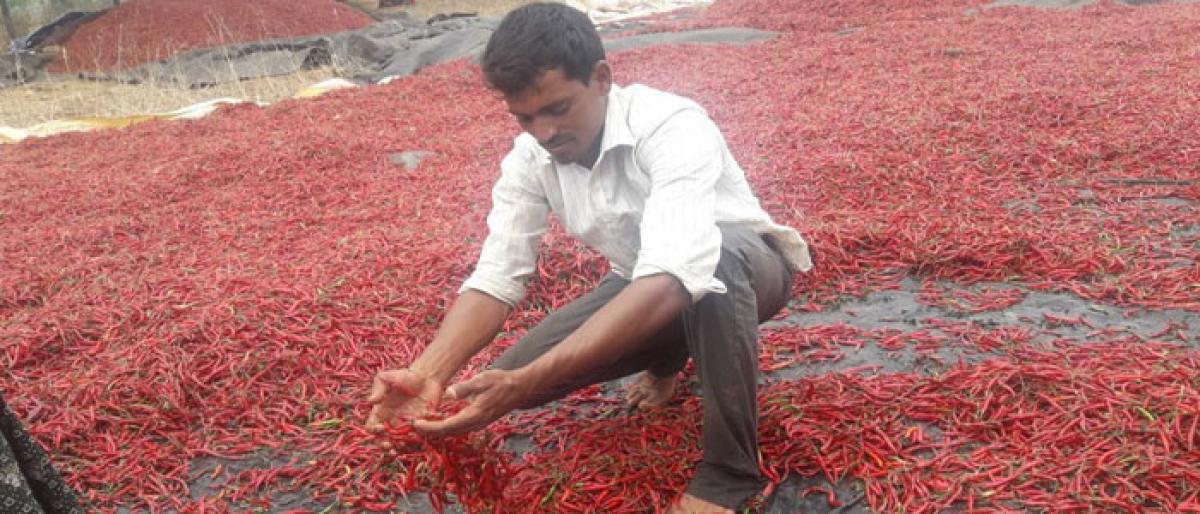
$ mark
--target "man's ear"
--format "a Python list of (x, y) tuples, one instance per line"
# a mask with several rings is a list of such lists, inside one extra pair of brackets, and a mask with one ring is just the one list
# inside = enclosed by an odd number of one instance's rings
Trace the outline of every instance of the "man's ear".
[(611, 89), (612, 83), (612, 71), (608, 62), (604, 60), (600, 60), (595, 63), (593, 67), (590, 79), (595, 85), (599, 87), (602, 94), (607, 95)]

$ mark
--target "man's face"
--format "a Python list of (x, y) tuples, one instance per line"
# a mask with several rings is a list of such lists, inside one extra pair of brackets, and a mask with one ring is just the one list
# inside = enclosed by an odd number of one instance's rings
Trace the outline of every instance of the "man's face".
[(561, 68), (552, 69), (541, 74), (532, 85), (519, 93), (504, 97), (509, 109), (523, 129), (530, 134), (560, 163), (575, 163), (589, 167), (594, 164), (606, 115), (607, 95), (611, 87), (611, 72), (607, 63), (601, 60), (595, 66), (588, 84), (569, 78)]

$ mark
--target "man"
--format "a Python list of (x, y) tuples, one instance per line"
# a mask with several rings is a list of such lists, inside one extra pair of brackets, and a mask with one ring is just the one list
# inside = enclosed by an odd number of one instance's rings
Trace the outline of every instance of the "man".
[[(763, 488), (757, 448), (757, 325), (785, 306), (794, 271), (811, 268), (806, 244), (795, 230), (775, 224), (761, 208), (716, 126), (699, 106), (687, 99), (641, 86), (617, 87), (595, 28), (585, 14), (560, 4), (531, 4), (509, 13), (492, 36), (481, 61), (486, 80), (502, 97), (524, 131), (502, 163), (488, 222), (489, 232), (477, 265), (426, 351), (406, 369), (379, 372), (368, 400), (375, 404), (367, 424), (374, 428), (399, 419), (411, 419), (416, 430), (431, 435), (452, 435), (479, 429), (516, 408), (530, 408), (561, 397), (580, 387), (641, 372), (627, 395), (631, 406), (657, 406), (671, 398), (676, 378), (689, 356), (694, 360), (703, 393), (703, 458), (687, 491), (672, 512), (730, 512)], [(497, 359), (492, 368), (446, 389), (450, 377), (497, 335), (507, 315), (525, 294), (524, 280), (535, 270), (536, 250), (552, 210), (570, 233), (609, 259), (613, 270), (589, 293), (551, 315)], [(422, 419), (442, 396), (472, 400), (460, 413), (442, 421)]]

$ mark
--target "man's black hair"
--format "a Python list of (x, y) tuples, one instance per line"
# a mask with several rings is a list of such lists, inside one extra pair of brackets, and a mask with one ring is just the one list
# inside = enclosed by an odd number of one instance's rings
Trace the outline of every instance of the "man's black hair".
[(604, 47), (594, 25), (585, 13), (573, 8), (559, 3), (532, 3), (519, 8), (506, 15), (495, 32), (491, 35), (481, 61), (485, 77), (490, 86), (506, 95), (517, 94), (529, 87), (544, 72), (561, 67), (567, 78), (588, 84), (595, 63), (605, 59)]

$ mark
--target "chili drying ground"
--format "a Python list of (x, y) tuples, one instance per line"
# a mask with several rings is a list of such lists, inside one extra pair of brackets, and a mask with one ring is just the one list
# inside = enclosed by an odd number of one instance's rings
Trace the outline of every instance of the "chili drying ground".
[[(770, 212), (810, 236), (817, 269), (797, 279), (794, 311), (764, 330), (762, 363), (773, 372), (760, 397), (765, 470), (771, 477), (802, 476), (805, 487), (779, 496), (830, 508), (827, 498), (880, 512), (962, 509), (1195, 509), (1200, 483), (1196, 435), (1200, 404), (1195, 338), (1200, 272), (1197, 70), (1200, 5), (1098, 6), (1058, 13), (1016, 8), (970, 11), (958, 2), (749, 2), (721, 2), (683, 24), (747, 24), (785, 32), (776, 40), (747, 46), (659, 47), (614, 56), (619, 81), (645, 83), (697, 98), (716, 118)], [(645, 512), (661, 507), (684, 486), (697, 452), (698, 399), (686, 393), (660, 412), (626, 415), (607, 391), (595, 387), (555, 406), (509, 417), (487, 434), (428, 446), (395, 433), (404, 452), (389, 455), (361, 430), (364, 388), (375, 369), (408, 363), (433, 334), (440, 313), (476, 258), (496, 165), (517, 130), (470, 64), (459, 62), (389, 84), (261, 109), (244, 105), (196, 122), (140, 124), (126, 131), (66, 135), (5, 148), (0, 173), (0, 345), (4, 395), (95, 509), (201, 511), (253, 506), (363, 509), (389, 506), (402, 491), (498, 510)], [(551, 310), (585, 291), (605, 271), (602, 262), (555, 231), (548, 238), (531, 297), (511, 320), (501, 348)], [(413, 149), (433, 152), (415, 171), (392, 163), (391, 155)], [(520, 440), (529, 446), (519, 459), (508, 452)], [(498, 347), (472, 362), (473, 371), (496, 354)]]
[(276, 38), (304, 36), (361, 28), (372, 23), (371, 18), (352, 8), (330, 0), (257, 0), (250, 2), (231, 0), (208, 0), (201, 2), (185, 0), (131, 0), (117, 5), (95, 20), (84, 25), (65, 42), (62, 55), (47, 68), (55, 72), (95, 72), (116, 71), (159, 60), (190, 50)]

